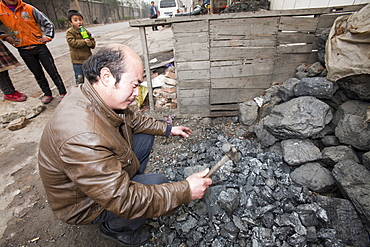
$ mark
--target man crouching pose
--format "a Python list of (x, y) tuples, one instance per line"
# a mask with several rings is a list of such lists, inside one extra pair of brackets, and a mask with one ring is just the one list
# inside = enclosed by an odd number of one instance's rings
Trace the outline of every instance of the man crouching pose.
[(132, 111), (128, 107), (139, 94), (138, 88), (143, 79), (143, 67), (141, 59), (133, 50), (123, 44), (112, 44), (102, 48), (82, 65), (88, 82), (72, 89), (58, 106), (43, 132), (40, 142), (38, 159), (40, 175), (51, 207), (57, 218), (70, 224), (94, 224), (101, 223), (100, 232), (103, 236), (112, 239), (125, 246), (137, 246), (145, 244), (149, 239), (150, 233), (142, 227), (146, 219), (169, 214), (182, 205), (201, 198), (212, 183), (211, 178), (204, 178), (208, 169), (190, 176), (185, 180), (171, 183), (161, 174), (144, 174), (145, 169), (154, 140), (154, 135), (188, 137), (193, 131), (185, 126), (172, 127), (165, 123)]

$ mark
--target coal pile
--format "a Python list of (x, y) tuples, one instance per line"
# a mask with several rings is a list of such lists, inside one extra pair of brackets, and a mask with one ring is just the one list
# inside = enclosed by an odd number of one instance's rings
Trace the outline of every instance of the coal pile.
[(270, 8), (270, 1), (264, 0), (243, 0), (239, 2), (234, 2), (223, 10), (222, 13), (227, 13), (244, 12), (248, 12), (264, 10), (269, 10)]
[[(154, 153), (154, 166), (163, 162), (170, 164), (162, 171), (172, 181), (182, 180), (193, 173), (212, 166), (223, 157), (222, 147), (226, 142), (236, 147), (241, 158), (236, 164), (229, 160), (213, 177), (214, 183), (202, 200), (194, 201), (178, 209), (174, 215), (149, 220), (149, 225), (153, 238), (146, 246), (347, 246), (367, 246), (368, 240), (368, 234), (361, 228), (357, 228), (355, 224), (361, 224), (356, 216), (350, 218), (353, 224), (351, 228), (345, 227), (339, 216), (332, 217), (339, 211), (343, 212), (348, 208), (353, 209), (345, 216), (349, 218), (354, 210), (352, 205), (348, 205), (336, 198), (332, 201), (326, 197), (311, 192), (306, 188), (295, 184), (290, 177), (291, 168), (284, 162), (281, 155), (270, 152), (265, 152), (253, 138), (246, 138), (239, 133), (239, 137), (220, 134), (221, 130), (211, 126), (204, 128), (203, 140), (191, 140), (181, 139), (179, 143), (172, 143), (173, 148), (168, 154)], [(238, 134), (238, 126), (234, 123), (234, 134)], [(170, 140), (163, 140), (164, 144), (168, 144)], [(340, 207), (341, 202), (346, 205)]]

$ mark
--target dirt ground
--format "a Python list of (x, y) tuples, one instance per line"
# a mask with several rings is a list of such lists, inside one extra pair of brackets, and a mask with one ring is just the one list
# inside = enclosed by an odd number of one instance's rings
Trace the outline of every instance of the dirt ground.
[[(112, 241), (102, 238), (97, 232), (99, 226), (95, 225), (81, 226), (72, 226), (64, 223), (55, 218), (48, 204), (37, 169), (37, 158), (38, 144), (43, 128), (59, 102), (55, 99), (50, 104), (46, 105), (45, 110), (37, 116), (29, 120), (25, 128), (15, 131), (9, 131), (4, 123), (0, 130), (0, 151), (1, 155), (0, 172), (1, 176), (0, 189), (0, 246), (40, 246), (44, 247), (51, 246), (65, 247), (76, 246), (119, 246)], [(37, 98), (41, 96), (41, 92), (32, 75), (26, 67), (23, 65), (14, 70), (10, 70), (10, 74), (16, 89), (32, 97)], [(69, 53), (62, 56), (54, 57), (55, 62), (67, 88), (74, 86), (72, 67), (70, 63)], [(160, 61), (165, 61), (173, 54), (163, 53), (151, 54)], [(137, 45), (140, 45), (140, 37), (136, 34)], [(53, 94), (57, 96), (57, 92), (54, 87)], [(132, 43), (133, 38), (129, 38)], [(49, 82), (53, 85), (50, 78)], [(0, 97), (2, 100), (2, 92)]]

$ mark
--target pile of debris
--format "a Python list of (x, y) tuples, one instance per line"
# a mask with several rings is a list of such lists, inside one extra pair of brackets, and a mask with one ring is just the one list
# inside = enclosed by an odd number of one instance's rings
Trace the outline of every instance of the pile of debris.
[[(366, 121), (369, 115), (370, 100), (362, 94), (362, 89), (368, 86), (368, 80), (356, 80), (357, 76), (351, 77), (351, 91), (341, 86), (341, 82), (335, 84), (325, 79), (325, 69), (318, 64), (310, 65), (305, 64), (297, 67), (297, 75), (302, 79), (292, 78), (280, 85), (273, 85), (263, 96), (241, 104), (239, 120), (244, 124), (244, 134), (239, 134), (232, 137), (212, 126), (212, 119), (205, 119), (198, 121), (200, 125), (210, 126), (206, 129), (205, 139), (200, 139), (193, 143), (181, 142), (180, 147), (166, 154), (158, 163), (166, 163), (165, 174), (172, 181), (183, 180), (192, 173), (215, 165), (224, 154), (222, 147), (226, 142), (236, 147), (241, 158), (239, 162), (228, 161), (213, 177), (214, 183), (203, 199), (183, 206), (172, 216), (153, 219), (150, 223), (153, 239), (147, 246), (337, 246), (370, 246), (369, 238), (370, 220), (370, 131)], [(357, 97), (352, 98), (357, 88)], [(253, 133), (257, 139), (250, 138)]]
[(270, 8), (270, 1), (266, 0), (240, 0), (242, 1), (238, 1), (232, 2), (232, 4), (226, 7), (222, 12), (223, 13), (227, 13), (244, 12), (248, 12), (264, 10), (269, 10)]

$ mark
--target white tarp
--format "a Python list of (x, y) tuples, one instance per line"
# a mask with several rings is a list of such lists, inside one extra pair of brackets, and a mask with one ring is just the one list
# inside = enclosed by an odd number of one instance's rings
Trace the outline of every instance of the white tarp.
[(342, 78), (354, 75), (365, 74), (370, 74), (370, 3), (360, 10), (351, 15), (338, 17), (335, 21), (330, 31), (326, 47), (325, 61), (328, 72), (327, 79), (334, 82)]

